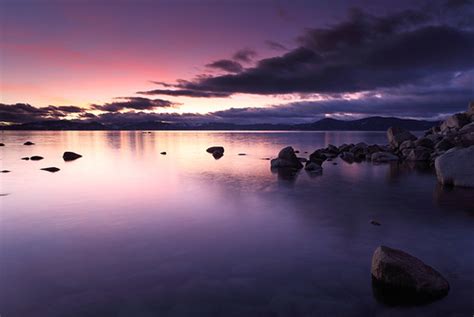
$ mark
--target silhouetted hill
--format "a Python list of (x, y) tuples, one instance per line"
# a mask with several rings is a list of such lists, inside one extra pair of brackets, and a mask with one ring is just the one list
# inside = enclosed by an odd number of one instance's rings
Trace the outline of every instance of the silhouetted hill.
[(86, 122), (61, 120), (36, 122), (0, 127), (3, 130), (275, 130), (288, 130), (319, 131), (335, 130), (348, 131), (382, 131), (386, 130), (391, 126), (397, 126), (409, 130), (427, 130), (440, 122), (431, 121), (404, 119), (389, 117), (370, 117), (368, 118), (353, 120), (341, 120), (326, 118), (312, 123), (304, 124), (243, 124), (221, 123), (208, 123), (197, 125), (190, 125), (183, 123), (175, 124), (171, 123), (150, 121), (146, 122), (130, 123), (119, 123), (108, 125), (96, 122)]

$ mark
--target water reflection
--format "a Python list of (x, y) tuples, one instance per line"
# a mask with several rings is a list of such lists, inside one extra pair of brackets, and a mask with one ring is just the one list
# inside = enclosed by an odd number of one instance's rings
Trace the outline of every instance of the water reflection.
[[(474, 271), (474, 253), (458, 251), (472, 249), (474, 219), (468, 211), (472, 206), (472, 191), (438, 187), (432, 169), (417, 165), (374, 164), (370, 162), (349, 164), (339, 159), (323, 164), (324, 173), (315, 177), (305, 171), (271, 170), (269, 161), (261, 158), (273, 158), (283, 146), (292, 145), (304, 156), (329, 143), (385, 143), (385, 133), (302, 132), (152, 132), (85, 132), (4, 132), (2, 142), (8, 145), (0, 150), (2, 168), (13, 172), (1, 176), (1, 193), (10, 195), (0, 197), (1, 210), (0, 305), (4, 316), (273, 316), (372, 315), (376, 312), (393, 316), (447, 315), (472, 313), (471, 301)], [(374, 299), (370, 276), (370, 260), (373, 250), (380, 244), (392, 245), (418, 256), (448, 276), (453, 292), (444, 299), (429, 306), (409, 308), (390, 308)], [(217, 161), (205, 149), (216, 144), (224, 146), (226, 154)], [(62, 153), (67, 150), (77, 152), (84, 157), (69, 163), (62, 161)], [(20, 157), (39, 154), (45, 159), (38, 162), (20, 161)], [(40, 167), (57, 166), (62, 170), (53, 174), (41, 172)], [(34, 148), (21, 145), (26, 139), (35, 142)], [(372, 226), (369, 219), (378, 219), (383, 225)]]

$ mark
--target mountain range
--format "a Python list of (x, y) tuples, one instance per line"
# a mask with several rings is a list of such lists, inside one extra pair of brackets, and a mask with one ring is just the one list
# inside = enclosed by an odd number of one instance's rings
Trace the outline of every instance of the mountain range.
[(408, 119), (404, 119), (392, 117), (370, 117), (366, 118), (353, 120), (342, 120), (327, 118), (312, 123), (298, 124), (269, 124), (265, 123), (259, 124), (208, 123), (193, 125), (182, 123), (170, 123), (153, 121), (134, 123), (125, 123), (105, 124), (97, 122), (92, 122), (61, 120), (42, 121), (4, 126), (0, 126), (0, 130), (267, 130), (314, 131), (325, 131), (329, 130), (350, 131), (382, 131), (386, 130), (391, 126), (397, 126), (409, 130), (426, 130), (438, 124), (438, 121), (431, 121)]

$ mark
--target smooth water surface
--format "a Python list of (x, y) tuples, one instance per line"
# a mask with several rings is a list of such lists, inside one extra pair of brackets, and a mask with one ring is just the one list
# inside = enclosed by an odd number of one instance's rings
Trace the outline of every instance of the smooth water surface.
[[(292, 145), (302, 156), (330, 143), (385, 143), (385, 134), (376, 132), (13, 132), (1, 132), (0, 169), (12, 172), (0, 175), (0, 313), (1, 317), (58, 316), (411, 316), (471, 316), (474, 312), (474, 191), (465, 189), (445, 189), (437, 185), (434, 171), (423, 166), (363, 163), (325, 162), (323, 176), (312, 176), (303, 170), (295, 175), (273, 173), (266, 158), (274, 157), (283, 146)], [(375, 298), (371, 285), (370, 264), (373, 251), (381, 244), (405, 250), (433, 266), (449, 280), (452, 289), (446, 298), (425, 306), (392, 307)], [(213, 145), (225, 146), (225, 155), (217, 161), (204, 150)], [(68, 150), (83, 154), (82, 158), (72, 162), (62, 161), (62, 153)], [(44, 155), (42, 161), (22, 161), (21, 156)], [(39, 170), (50, 165), (62, 169), (55, 174)], [(371, 218), (381, 222), (381, 226), (370, 225)], [(35, 142), (34, 146), (21, 145), (28, 140)]]

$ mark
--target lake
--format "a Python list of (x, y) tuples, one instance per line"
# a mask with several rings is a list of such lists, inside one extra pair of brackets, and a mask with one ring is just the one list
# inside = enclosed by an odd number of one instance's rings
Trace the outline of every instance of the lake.
[[(374, 132), (138, 132), (103, 131), (59, 132), (26, 132), (1, 131), (0, 167), (12, 172), (0, 175), (0, 313), (1, 317), (58, 316), (388, 316), (471, 316), (474, 312), (474, 190), (438, 186), (434, 171), (424, 166), (405, 164), (346, 163), (339, 159), (323, 164), (323, 174), (316, 177), (303, 170), (294, 175), (272, 172), (267, 158), (276, 156), (281, 147), (292, 145), (302, 156), (330, 143), (337, 145), (361, 142), (386, 144), (386, 133)], [(452, 285), (447, 297), (427, 305), (403, 307), (389, 305), (375, 295), (371, 285), (370, 266), (373, 251), (379, 244), (401, 249), (418, 257), (442, 273)], [(214, 145), (225, 146), (225, 155), (217, 161), (205, 149)], [(72, 162), (63, 162), (63, 151), (79, 152), (84, 157)], [(42, 161), (23, 161), (22, 156), (43, 155)], [(50, 165), (62, 169), (54, 174), (39, 169)], [(379, 221), (381, 226), (370, 225), (371, 218)], [(27, 140), (34, 142), (33, 146), (22, 145)]]

